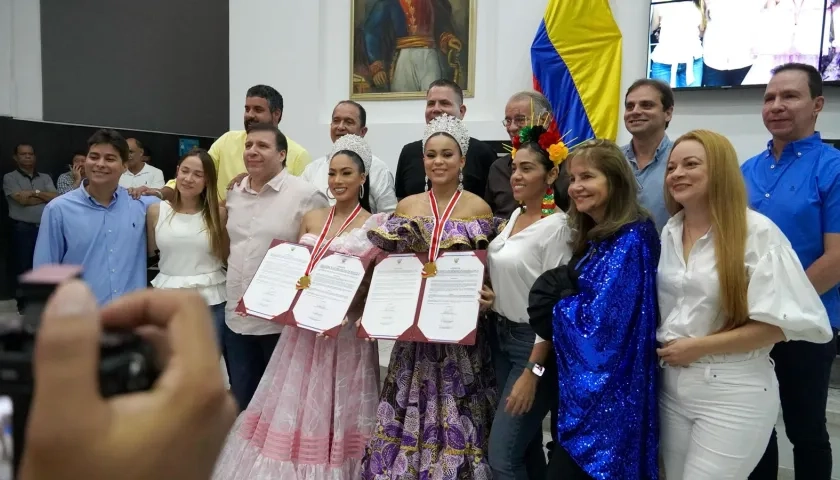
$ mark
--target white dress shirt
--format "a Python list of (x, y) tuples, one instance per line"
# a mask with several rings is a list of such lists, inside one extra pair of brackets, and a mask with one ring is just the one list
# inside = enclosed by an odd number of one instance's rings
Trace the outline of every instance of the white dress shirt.
[(125, 188), (134, 188), (142, 186), (158, 189), (163, 187), (165, 183), (163, 172), (159, 169), (148, 164), (144, 163), (143, 167), (140, 172), (134, 174), (127, 169), (121, 176), (119, 181), (119, 185)]
[[(825, 343), (833, 338), (826, 310), (808, 278), (789, 241), (773, 222), (758, 212), (747, 210), (748, 229), (745, 252), (745, 266), (748, 277), (747, 303), (749, 319), (775, 325), (782, 329), (786, 339)], [(661, 254), (658, 266), (657, 285), (661, 322), (657, 332), (657, 340), (662, 343), (681, 338), (707, 336), (719, 331), (725, 319), (721, 311), (719, 278), (717, 273), (713, 231), (709, 231), (696, 242), (688, 256), (688, 263), (684, 262), (682, 237), (684, 213), (680, 212), (669, 220), (661, 235)], [(748, 360), (768, 354), (773, 349), (771, 345), (751, 352), (717, 355), (703, 360), (715, 363), (721, 363)]]
[(706, 65), (717, 70), (733, 70), (747, 67), (753, 64), (755, 58), (753, 48), (758, 45), (757, 38), (761, 27), (759, 20), (766, 0), (707, 0), (706, 4), (709, 18), (703, 40), (703, 58)]
[[(529, 323), (529, 316), (527, 311), (530, 290), (537, 278), (546, 271), (568, 262), (573, 257), (570, 244), (571, 230), (567, 223), (566, 213), (558, 212), (539, 220), (511, 236), (515, 224), (521, 213), (521, 209), (516, 208), (504, 229), (487, 247), (487, 265), (493, 290), (496, 295), (492, 309), (512, 322)], [(544, 340), (537, 338), (537, 343)]]
[(226, 226), (230, 240), (226, 285), (227, 289), (226, 324), (235, 333), (249, 335), (263, 335), (281, 333), (282, 326), (267, 320), (239, 314), (235, 310), (266, 254), (273, 239), (297, 243), (302, 216), (308, 211), (329, 206), (326, 197), (307, 182), (283, 170), (265, 185), (259, 193), (251, 190), (249, 177), (228, 192), (226, 203), (228, 218)]
[[(394, 177), (386, 164), (376, 156), (372, 156), (370, 170), (370, 190), (369, 194), (371, 213), (390, 213), (396, 210), (397, 200), (395, 194)], [(328, 183), (329, 163), (326, 157), (321, 157), (310, 163), (304, 171), (301, 177), (314, 185), (323, 193), (328, 196), (331, 205), (335, 204), (335, 199), (327, 195)]]
[(700, 37), (700, 27), (703, 15), (700, 9), (692, 2), (681, 2), (677, 3), (656, 5), (653, 9), (656, 14), (660, 15), (660, 34), (657, 46), (653, 50), (650, 57), (653, 62), (670, 65), (672, 70), (670, 83), (671, 87), (676, 87), (676, 80), (677, 70), (680, 65), (685, 65), (686, 84), (694, 84), (694, 60), (703, 57), (703, 47)]

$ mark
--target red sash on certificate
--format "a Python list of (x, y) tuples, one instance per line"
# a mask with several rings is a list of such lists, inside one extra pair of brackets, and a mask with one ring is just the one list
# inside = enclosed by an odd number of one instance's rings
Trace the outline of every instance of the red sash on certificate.
[(444, 210), (443, 215), (440, 215), (436, 199), (431, 189), (428, 193), (434, 221), (428, 256), (428, 261), (423, 268), (422, 275), (425, 279), (437, 275), (437, 269), (435, 262), (439, 253), (442, 234), (446, 222), (452, 214), (462, 192), (458, 189), (452, 197)]
[(340, 227), (333, 237), (325, 241), (326, 236), (330, 229), (334, 219), (335, 213), (335, 206), (331, 207), (327, 220), (313, 248), (311, 258), (303, 276), (298, 280), (296, 288), (299, 290), (309, 288), (311, 284), (311, 275), (312, 271), (319, 261), (323, 258), (334, 239), (338, 237), (344, 232), (360, 213), (363, 207), (359, 203)]

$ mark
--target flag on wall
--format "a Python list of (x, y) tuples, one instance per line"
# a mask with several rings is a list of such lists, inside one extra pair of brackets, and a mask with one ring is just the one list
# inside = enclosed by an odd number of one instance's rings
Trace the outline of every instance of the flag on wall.
[(615, 140), (617, 135), (620, 95), (621, 65), (621, 33), (613, 17), (608, 0), (550, 0), (531, 48), (531, 58), (535, 89), (543, 93), (551, 103), (559, 131), (567, 143), (572, 145), (594, 137)]

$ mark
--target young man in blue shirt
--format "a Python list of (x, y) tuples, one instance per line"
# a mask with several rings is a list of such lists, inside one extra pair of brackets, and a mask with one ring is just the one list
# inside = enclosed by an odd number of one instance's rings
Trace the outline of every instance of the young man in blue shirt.
[[(840, 151), (823, 142), (816, 129), (816, 120), (824, 105), (822, 78), (813, 66), (802, 64), (787, 64), (776, 68), (766, 88), (762, 117), (765, 125), (772, 136), (766, 150), (745, 162), (742, 167), (751, 207), (773, 220), (789, 239), (816, 291), (820, 294), (835, 332), (840, 324), (840, 296), (837, 286), (840, 281)], [(831, 478), (832, 456), (825, 414), (830, 372), (836, 349), (835, 341), (824, 344), (791, 341), (777, 344), (770, 355), (774, 360), (786, 433), (794, 448), (794, 464), (796, 479), (827, 480)], [(778, 449), (775, 430), (764, 456), (749, 478), (753, 480), (777, 479)]]
[(85, 162), (85, 179), (80, 187), (57, 198), (45, 207), (35, 249), (34, 267), (46, 264), (75, 264), (84, 267), (83, 277), (94, 293), (100, 306), (132, 291), (145, 288), (147, 284), (147, 252), (145, 222), (146, 209), (148, 205), (159, 201), (157, 197), (143, 196), (136, 200), (131, 198), (126, 189), (119, 187), (119, 181), (129, 156), (129, 148), (125, 139), (115, 130), (103, 129), (96, 132), (88, 141), (89, 148)]

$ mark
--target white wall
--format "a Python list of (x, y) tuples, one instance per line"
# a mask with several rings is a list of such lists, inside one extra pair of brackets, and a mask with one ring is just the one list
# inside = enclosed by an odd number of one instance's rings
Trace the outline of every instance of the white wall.
[(33, 120), (41, 120), (43, 116), (40, 25), (40, 3), (36, 0), (0, 0), (0, 114)]
[[(248, 87), (258, 83), (272, 84), (285, 96), (285, 109), (281, 129), (307, 148), (313, 156), (323, 155), (330, 149), (328, 126), (333, 105), (349, 96), (349, 78), (350, 1), (318, 0), (299, 2), (268, 0), (230, 0), (230, 46), (231, 128), (241, 129), (244, 94)], [(466, 100), (467, 112), (465, 119), (473, 136), (485, 139), (507, 139), (506, 134), (500, 123), (507, 98), (514, 92), (531, 87), (530, 47), (548, 0), (478, 0), (475, 97)], [(728, 135), (743, 159), (763, 149), (768, 137), (760, 117), (762, 89), (678, 92), (676, 112), (668, 133), (673, 138), (693, 128), (709, 128)], [(424, 103), (421, 99), (400, 101), (363, 101), (368, 113), (369, 139), (375, 153), (394, 169), (401, 146), (422, 136)], [(622, 92), (634, 80), (645, 75), (649, 0), (609, 0), (624, 38)], [(827, 91), (827, 105), (818, 126), (826, 138), (840, 138), (840, 88)], [(619, 143), (630, 139), (619, 118)], [(267, 18), (277, 19), (275, 29), (264, 28)]]

